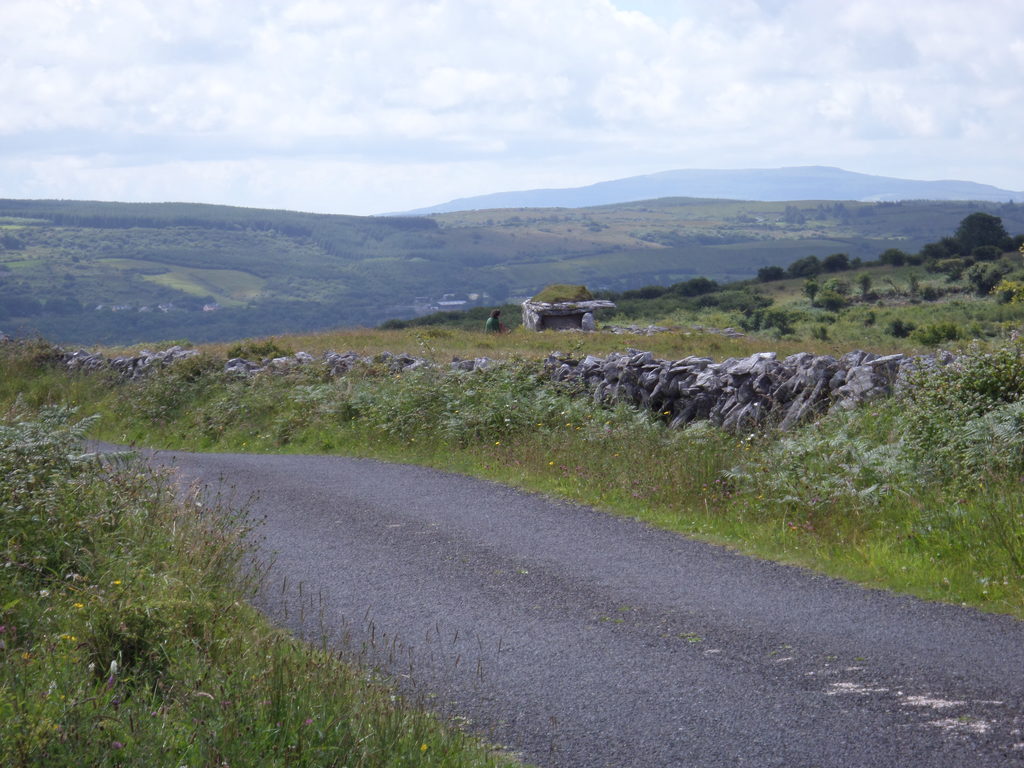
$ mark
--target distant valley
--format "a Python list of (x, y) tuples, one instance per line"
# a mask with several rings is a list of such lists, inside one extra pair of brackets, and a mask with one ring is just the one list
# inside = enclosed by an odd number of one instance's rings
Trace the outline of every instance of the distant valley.
[(529, 295), (550, 282), (583, 283), (596, 290), (624, 290), (652, 284), (666, 285), (700, 276), (723, 282), (753, 278), (761, 266), (786, 265), (804, 256), (842, 253), (868, 261), (892, 246), (910, 252), (953, 231), (965, 216), (977, 210), (1000, 216), (1010, 232), (1024, 231), (1024, 204), (945, 201), (863, 203), (823, 200), (764, 202), (684, 198), (666, 198), (586, 208), (514, 209), (459, 212), (416, 217), (356, 217), (177, 203), (135, 204), (64, 201), (0, 200), (0, 331), (20, 335), (40, 334), (56, 342), (72, 344), (122, 344), (187, 339), (194, 343), (348, 326), (371, 326), (444, 308), (495, 305)]

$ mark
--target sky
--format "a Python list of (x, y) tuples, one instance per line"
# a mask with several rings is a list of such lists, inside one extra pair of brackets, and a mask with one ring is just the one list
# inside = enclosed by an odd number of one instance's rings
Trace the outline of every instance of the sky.
[(915, 179), (961, 179), (1024, 190), (1024, 1), (1007, 0), (0, 0), (0, 197), (199, 202), (360, 215), (413, 209), (461, 197), (519, 189), (569, 187), (666, 170), (830, 165), (853, 171)]

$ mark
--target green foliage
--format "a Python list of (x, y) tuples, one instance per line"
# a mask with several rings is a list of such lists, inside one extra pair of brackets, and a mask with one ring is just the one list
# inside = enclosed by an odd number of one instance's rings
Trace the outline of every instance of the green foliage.
[(921, 259), (926, 263), (940, 261), (956, 255), (957, 251), (951, 251), (943, 244), (939, 242), (929, 243), (922, 247), (920, 254)]
[(928, 272), (944, 274), (952, 281), (960, 279), (964, 271), (969, 265), (967, 261), (961, 258), (943, 258), (929, 263), (926, 268)]
[(794, 334), (794, 326), (795, 314), (785, 310), (763, 310), (759, 309), (750, 313), (741, 324), (745, 330), (752, 331), (774, 330), (780, 336)]
[(965, 334), (956, 323), (949, 322), (928, 325), (915, 329), (909, 334), (914, 341), (925, 346), (937, 346), (944, 343), (965, 338)]
[(790, 277), (814, 277), (821, 273), (822, 269), (822, 265), (819, 259), (815, 255), (810, 255), (794, 262), (789, 265), (787, 272)]
[(887, 326), (886, 331), (892, 336), (899, 338), (907, 338), (917, 327), (912, 323), (904, 321), (899, 318), (895, 318)]
[(762, 282), (770, 282), (785, 279), (787, 272), (782, 266), (767, 266), (759, 269), (757, 273), (757, 279)]
[[(384, 330), (398, 330), (415, 328), (443, 326), (447, 328), (457, 328), (465, 330), (480, 331), (493, 308), (489, 307), (477, 307), (466, 310), (456, 311), (440, 311), (405, 320), (399, 319), (392, 319), (383, 323), (378, 327)], [(512, 328), (521, 326), (521, 306), (514, 304), (505, 304), (496, 308), (501, 310), (501, 318), (507, 327)]]
[(1002, 249), (994, 245), (983, 245), (977, 247), (970, 251), (970, 255), (976, 262), (985, 261), (994, 261), (1000, 258), (1003, 252)]
[[(4, 531), (3, 560), (17, 566), (7, 572), (9, 577), (31, 590), (41, 588), (49, 579), (61, 578), (64, 574), (88, 569), (94, 534), (102, 533), (102, 526), (81, 526), (69, 507), (76, 495), (76, 479), (89, 471), (90, 457), (80, 451), (79, 444), (95, 417), (71, 423), (72, 409), (50, 406), (41, 411), (36, 421), (17, 421), (0, 425), (0, 527)], [(98, 523), (108, 513), (100, 512)], [(88, 506), (88, 499), (82, 498), (83, 506)]]
[(956, 230), (955, 238), (960, 244), (964, 252), (971, 253), (978, 247), (987, 246), (1001, 246), (1010, 239), (1000, 217), (981, 212), (975, 212), (964, 218)]
[(834, 277), (827, 280), (822, 286), (823, 290), (835, 292), (845, 297), (850, 295), (851, 291), (851, 286), (849, 281)]
[(0, 425), (0, 544), (6, 565), (0, 585), (0, 764), (14, 768), (34, 766), (203, 765), (316, 766), (496, 766), (509, 763), (404, 703), (395, 691), (341, 662), (334, 653), (315, 649), (269, 626), (260, 614), (245, 604), (260, 573), (247, 564), (246, 518), (196, 495), (177, 504), (173, 487), (131, 456), (97, 458), (79, 453), (78, 442), (88, 422), (72, 422), (70, 410), (46, 409), (36, 417), (24, 413)]
[(161, 424), (170, 422), (181, 412), (193, 407), (204, 399), (211, 389), (224, 379), (223, 362), (210, 355), (202, 354), (165, 367), (146, 378), (129, 383), (118, 392), (124, 410), (150, 422)]
[(976, 264), (968, 269), (966, 273), (967, 280), (973, 287), (977, 295), (981, 296), (988, 295), (1001, 281), (1008, 271), (1007, 267), (996, 264)]
[[(922, 573), (934, 566), (940, 556), (948, 566), (958, 562), (962, 581), (980, 583), (985, 596), (997, 581), (1004, 586), (1024, 580), (1024, 507), (1017, 484), (1024, 467), (1024, 352), (1020, 345), (1005, 345), (992, 350), (973, 348), (951, 365), (923, 368), (891, 399), (851, 411), (834, 411), (813, 425), (767, 443), (765, 449), (751, 454), (724, 475), (740, 490), (739, 503), (755, 503), (766, 515), (776, 509), (789, 517), (791, 529), (811, 532), (830, 527), (849, 529), (845, 521), (868, 520), (878, 535), (899, 537), (909, 557), (923, 552)], [(960, 586), (969, 592), (977, 586)]]
[(849, 498), (876, 503), (894, 489), (909, 493), (936, 478), (952, 484), (976, 482), (977, 472), (1024, 470), (1024, 433), (1016, 432), (1024, 422), (1024, 349), (1019, 345), (1007, 345), (988, 352), (975, 348), (950, 365), (924, 368), (913, 375), (899, 395), (869, 411), (833, 412), (814, 427), (781, 438), (752, 466), (735, 469), (729, 476), (758, 482), (758, 487), (780, 502)]
[(534, 301), (548, 303), (587, 301), (592, 300), (593, 296), (589, 290), (583, 285), (552, 284), (547, 286), (534, 296), (532, 297)]
[(883, 264), (888, 264), (894, 266), (901, 266), (908, 262), (910, 256), (900, 249), (890, 248), (882, 252), (879, 257), (879, 261)]
[[(996, 411), (1018, 403), (1024, 396), (1024, 350), (1020, 343), (1012, 343), (987, 352), (976, 347), (949, 366), (923, 370), (912, 378), (901, 399), (904, 417), (904, 438), (907, 450), (914, 455), (924, 475), (969, 479), (969, 473), (977, 467), (976, 459), (968, 460), (965, 446), (974, 442), (969, 436), (977, 433)], [(1004, 449), (1006, 444), (993, 445), (988, 449), (995, 454)]]
[(294, 350), (288, 349), (279, 345), (275, 339), (266, 339), (262, 340), (246, 340), (228, 347), (227, 358), (240, 358), (258, 361), (269, 358), (283, 357), (294, 354)]
[(814, 304), (832, 312), (838, 311), (847, 305), (847, 300), (845, 296), (833, 288), (824, 287), (816, 293)]
[(821, 288), (820, 284), (813, 278), (809, 278), (803, 283), (802, 292), (806, 295), (813, 305), (816, 297)]
[(925, 370), (912, 381), (913, 386), (907, 388), (907, 398), (926, 407), (934, 405), (937, 412), (957, 404), (967, 407), (967, 412), (976, 415), (1000, 405), (1016, 402), (1024, 395), (1024, 346), (1019, 342), (1003, 344), (987, 352), (975, 344), (953, 364), (949, 366)]
[[(535, 363), (512, 361), (466, 375), (433, 370), (417, 371), (397, 377), (373, 377), (352, 381), (343, 394), (336, 388), (317, 406), (320, 410), (335, 414), (403, 442), (425, 442), (462, 447), (505, 440), (530, 432), (561, 428), (565, 424), (586, 424), (594, 418), (592, 406), (548, 381)], [(611, 409), (601, 418), (618, 421), (637, 418), (629, 409)]]
[(822, 260), (821, 265), (823, 272), (837, 272), (849, 270), (851, 266), (848, 254), (842, 253), (835, 253)]
[(1003, 279), (997, 285), (992, 288), (991, 293), (995, 295), (1005, 303), (1024, 303), (1024, 281)]
[(659, 286), (653, 285), (620, 292), (603, 292), (599, 297), (617, 301), (636, 299), (653, 299), (667, 296), (680, 297), (697, 297), (718, 291), (720, 287), (715, 281), (701, 277), (665, 286)]

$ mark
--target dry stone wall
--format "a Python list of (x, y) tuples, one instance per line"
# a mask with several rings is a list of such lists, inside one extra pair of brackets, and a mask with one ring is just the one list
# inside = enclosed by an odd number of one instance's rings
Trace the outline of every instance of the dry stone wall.
[[(955, 359), (949, 352), (919, 358), (900, 354), (882, 356), (858, 350), (837, 357), (799, 353), (779, 360), (772, 351), (716, 362), (710, 358), (693, 356), (674, 361), (658, 359), (649, 351), (629, 350), (624, 353), (578, 358), (555, 351), (545, 361), (545, 371), (555, 381), (579, 384), (598, 402), (625, 402), (660, 413), (672, 428), (704, 419), (728, 431), (744, 431), (773, 425), (786, 430), (834, 407), (849, 409), (874, 398), (887, 396), (904, 383), (908, 373), (924, 366), (946, 365)], [(315, 363), (324, 365), (331, 376), (340, 376), (359, 366), (379, 365), (394, 373), (438, 366), (434, 362), (411, 355), (384, 352), (375, 356), (329, 352), (318, 358), (303, 351), (293, 355), (256, 361), (233, 357), (224, 364), (225, 372), (242, 376), (284, 372)], [(128, 380), (142, 377), (155, 368), (194, 357), (200, 352), (175, 346), (166, 350), (109, 358), (82, 350), (58, 353), (68, 371), (112, 370)], [(493, 364), (488, 358), (454, 360), (448, 365), (451, 371), (471, 372)]]
[[(249, 376), (265, 373), (283, 373), (309, 364), (322, 363), (332, 376), (340, 376), (358, 366), (382, 365), (394, 373), (436, 367), (432, 361), (407, 354), (384, 352), (374, 356), (361, 356), (354, 352), (338, 353), (330, 350), (318, 358), (304, 351), (291, 355), (254, 361), (243, 358), (231, 358), (224, 365), (224, 372), (238, 375)], [(109, 357), (85, 350), (67, 351), (56, 347), (56, 354), (68, 371), (112, 371), (127, 379), (141, 378), (155, 368), (191, 358), (200, 354), (199, 350), (173, 347), (157, 352), (144, 350), (132, 355)], [(486, 367), (492, 363), (487, 357), (464, 360), (455, 359), (449, 364), (452, 371), (471, 371)]]
[(604, 358), (592, 356), (577, 359), (554, 352), (545, 363), (553, 380), (582, 383), (598, 402), (623, 401), (661, 413), (672, 427), (680, 427), (697, 420), (706, 420), (729, 431), (742, 431), (777, 424), (783, 431), (833, 407), (850, 408), (874, 398), (888, 395), (903, 382), (910, 371), (920, 367), (947, 364), (954, 359), (948, 352), (928, 357), (912, 357), (900, 354), (882, 356), (858, 350), (838, 358), (801, 353), (778, 360), (774, 352), (758, 353), (742, 359), (731, 358), (718, 363), (707, 357), (689, 357), (673, 361), (656, 359), (651, 352), (631, 350), (624, 354), (614, 353)]

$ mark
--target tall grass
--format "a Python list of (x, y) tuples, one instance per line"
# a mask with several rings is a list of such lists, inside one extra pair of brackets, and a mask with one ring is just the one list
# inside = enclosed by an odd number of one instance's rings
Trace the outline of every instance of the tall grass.
[(509, 762), (404, 702), (393, 689), (342, 662), (328, 647), (314, 648), (270, 626), (244, 599), (254, 591), (259, 570), (245, 566), (249, 555), (245, 516), (212, 506), (199, 495), (178, 503), (171, 485), (132, 457), (100, 458), (82, 453), (78, 443), (92, 421), (73, 421), (69, 409), (51, 406), (36, 414), (10, 412), (0, 426), (0, 549), (0, 764), (7, 766), (226, 766), (498, 766)]
[(112, 386), (40, 371), (20, 386), (34, 397), (71, 398), (105, 414), (96, 432), (109, 439), (204, 450), (335, 452), (422, 463), (483, 476), (586, 503), (763, 556), (806, 565), (863, 582), (1024, 616), (1024, 582), (1019, 484), (1024, 471), (1021, 409), (1024, 391), (1020, 346), (969, 348), (958, 366), (922, 372), (914, 385), (895, 397), (848, 412), (838, 412), (794, 432), (729, 435), (703, 424), (670, 431), (658, 415), (593, 402), (589, 395), (548, 381), (536, 360), (514, 358), (485, 372), (453, 374), (440, 369), (397, 375), (373, 364), (334, 379), (315, 364), (284, 374), (235, 379), (199, 359), (158, 372), (147, 380)]

